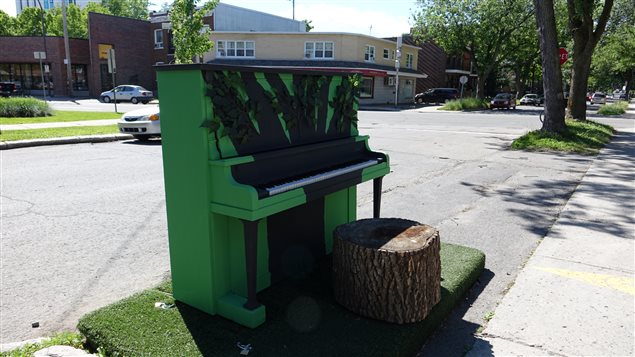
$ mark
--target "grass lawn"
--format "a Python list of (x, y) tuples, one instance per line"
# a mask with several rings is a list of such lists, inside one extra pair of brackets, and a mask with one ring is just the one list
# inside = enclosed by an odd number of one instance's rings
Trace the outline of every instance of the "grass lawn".
[(462, 111), (477, 110), (488, 109), (487, 101), (474, 98), (466, 98), (462, 99), (453, 100), (448, 102), (443, 106), (439, 108), (439, 110), (456, 111)]
[(327, 258), (312, 275), (302, 281), (277, 283), (258, 294), (259, 301), (265, 305), (267, 310), (267, 322), (253, 330), (218, 316), (211, 316), (179, 302), (171, 309), (155, 308), (155, 302), (174, 303), (170, 281), (154, 289), (150, 289), (82, 317), (78, 325), (80, 332), (85, 335), (89, 344), (108, 353), (129, 356), (225, 356), (240, 355), (237, 343), (253, 345), (252, 355), (258, 356), (412, 356), (417, 353), (426, 339), (442, 322), (478, 278), (484, 268), (485, 258), (483, 253), (475, 249), (449, 244), (441, 244), (442, 277), (441, 282), (441, 300), (423, 322), (400, 325), (388, 323), (362, 317), (347, 310), (335, 302), (331, 288), (331, 274), (330, 263)]
[(80, 136), (91, 135), (114, 134), (118, 134), (119, 132), (117, 125), (109, 125), (105, 126), (95, 126), (73, 127), (51, 128), (38, 129), (20, 130), (14, 130), (2, 131), (0, 134), (0, 141), (10, 141), (34, 139), (55, 138), (59, 137)]
[(78, 121), (89, 120), (112, 119), (118, 119), (121, 117), (121, 113), (107, 112), (92, 112), (70, 111), (54, 111), (54, 116), (20, 118), (8, 117), (0, 117), (0, 125), (21, 124), (43, 123), (54, 122), (61, 122)]
[(538, 130), (530, 132), (514, 140), (511, 146), (511, 149), (537, 151), (553, 151), (572, 152), (584, 154), (597, 154), (610, 140), (615, 130), (611, 126), (590, 121), (581, 121), (567, 120), (568, 133), (561, 135), (549, 133)]

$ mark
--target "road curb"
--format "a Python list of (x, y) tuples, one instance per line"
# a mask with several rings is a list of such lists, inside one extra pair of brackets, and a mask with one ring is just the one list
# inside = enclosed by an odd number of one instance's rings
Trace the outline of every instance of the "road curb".
[(72, 144), (85, 143), (94, 143), (115, 141), (132, 139), (134, 136), (127, 134), (113, 134), (109, 135), (79, 136), (70, 137), (42, 139), (24, 140), (0, 142), (0, 150), (5, 150), (28, 147), (52, 145)]

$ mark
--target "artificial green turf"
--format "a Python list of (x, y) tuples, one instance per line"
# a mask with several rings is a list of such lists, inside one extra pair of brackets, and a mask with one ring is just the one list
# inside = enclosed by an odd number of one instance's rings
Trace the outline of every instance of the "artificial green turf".
[(239, 355), (238, 342), (253, 345), (252, 356), (411, 356), (417, 353), (426, 339), (440, 324), (480, 275), (484, 267), (485, 255), (476, 249), (442, 243), (441, 248), (442, 278), (441, 285), (441, 300), (423, 322), (400, 325), (365, 318), (348, 311), (335, 302), (331, 292), (330, 265), (327, 259), (310, 277), (301, 281), (278, 283), (258, 294), (259, 301), (265, 305), (267, 310), (267, 322), (253, 330), (217, 316), (211, 316), (188, 306), (177, 302), (175, 308), (165, 310), (154, 307), (155, 302), (174, 303), (169, 282), (93, 312), (81, 318), (78, 327), (93, 347), (101, 347), (109, 353), (117, 353), (128, 356), (218, 356)]
[(90, 135), (116, 134), (119, 133), (117, 125), (109, 125), (105, 126), (79, 126), (71, 127), (49, 128), (38, 129), (16, 130), (7, 130), (0, 132), (0, 141), (11, 141), (35, 139), (66, 137)]
[(23, 124), (41, 123), (60, 122), (80, 121), (91, 120), (116, 119), (121, 118), (121, 113), (107, 112), (94, 112), (72, 111), (54, 111), (52, 116), (32, 117), (0, 117), (0, 125)]
[(610, 140), (615, 130), (611, 126), (590, 121), (584, 121), (566, 120), (567, 133), (561, 135), (547, 132), (540, 130), (532, 131), (514, 140), (511, 146), (512, 149), (520, 150), (541, 151), (553, 151), (572, 152), (584, 154), (597, 154)]

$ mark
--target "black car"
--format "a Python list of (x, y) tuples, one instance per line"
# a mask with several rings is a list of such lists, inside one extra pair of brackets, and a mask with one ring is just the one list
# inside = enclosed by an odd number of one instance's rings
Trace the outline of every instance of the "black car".
[(415, 103), (423, 104), (424, 103), (444, 103), (448, 101), (457, 99), (459, 95), (458, 90), (453, 88), (432, 88), (422, 93), (416, 94), (414, 98)]
[(16, 94), (16, 87), (14, 83), (8, 82), (0, 82), (0, 96), (4, 97), (8, 97)]

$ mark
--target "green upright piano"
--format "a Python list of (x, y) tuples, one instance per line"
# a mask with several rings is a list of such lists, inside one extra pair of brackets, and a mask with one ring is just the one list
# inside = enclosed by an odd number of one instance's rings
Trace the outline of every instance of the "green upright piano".
[(253, 328), (265, 322), (265, 307), (258, 302), (257, 293), (279, 280), (295, 277), (309, 271), (317, 260), (331, 252), (333, 228), (356, 219), (356, 184), (374, 179), (374, 216), (379, 217), (382, 177), (390, 171), (387, 155), (369, 150), (368, 137), (358, 135), (357, 118), (359, 76), (351, 73), (241, 66), (198, 64), (156, 66), (159, 90), (164, 172), (173, 293), (175, 299), (211, 314), (216, 314)]

